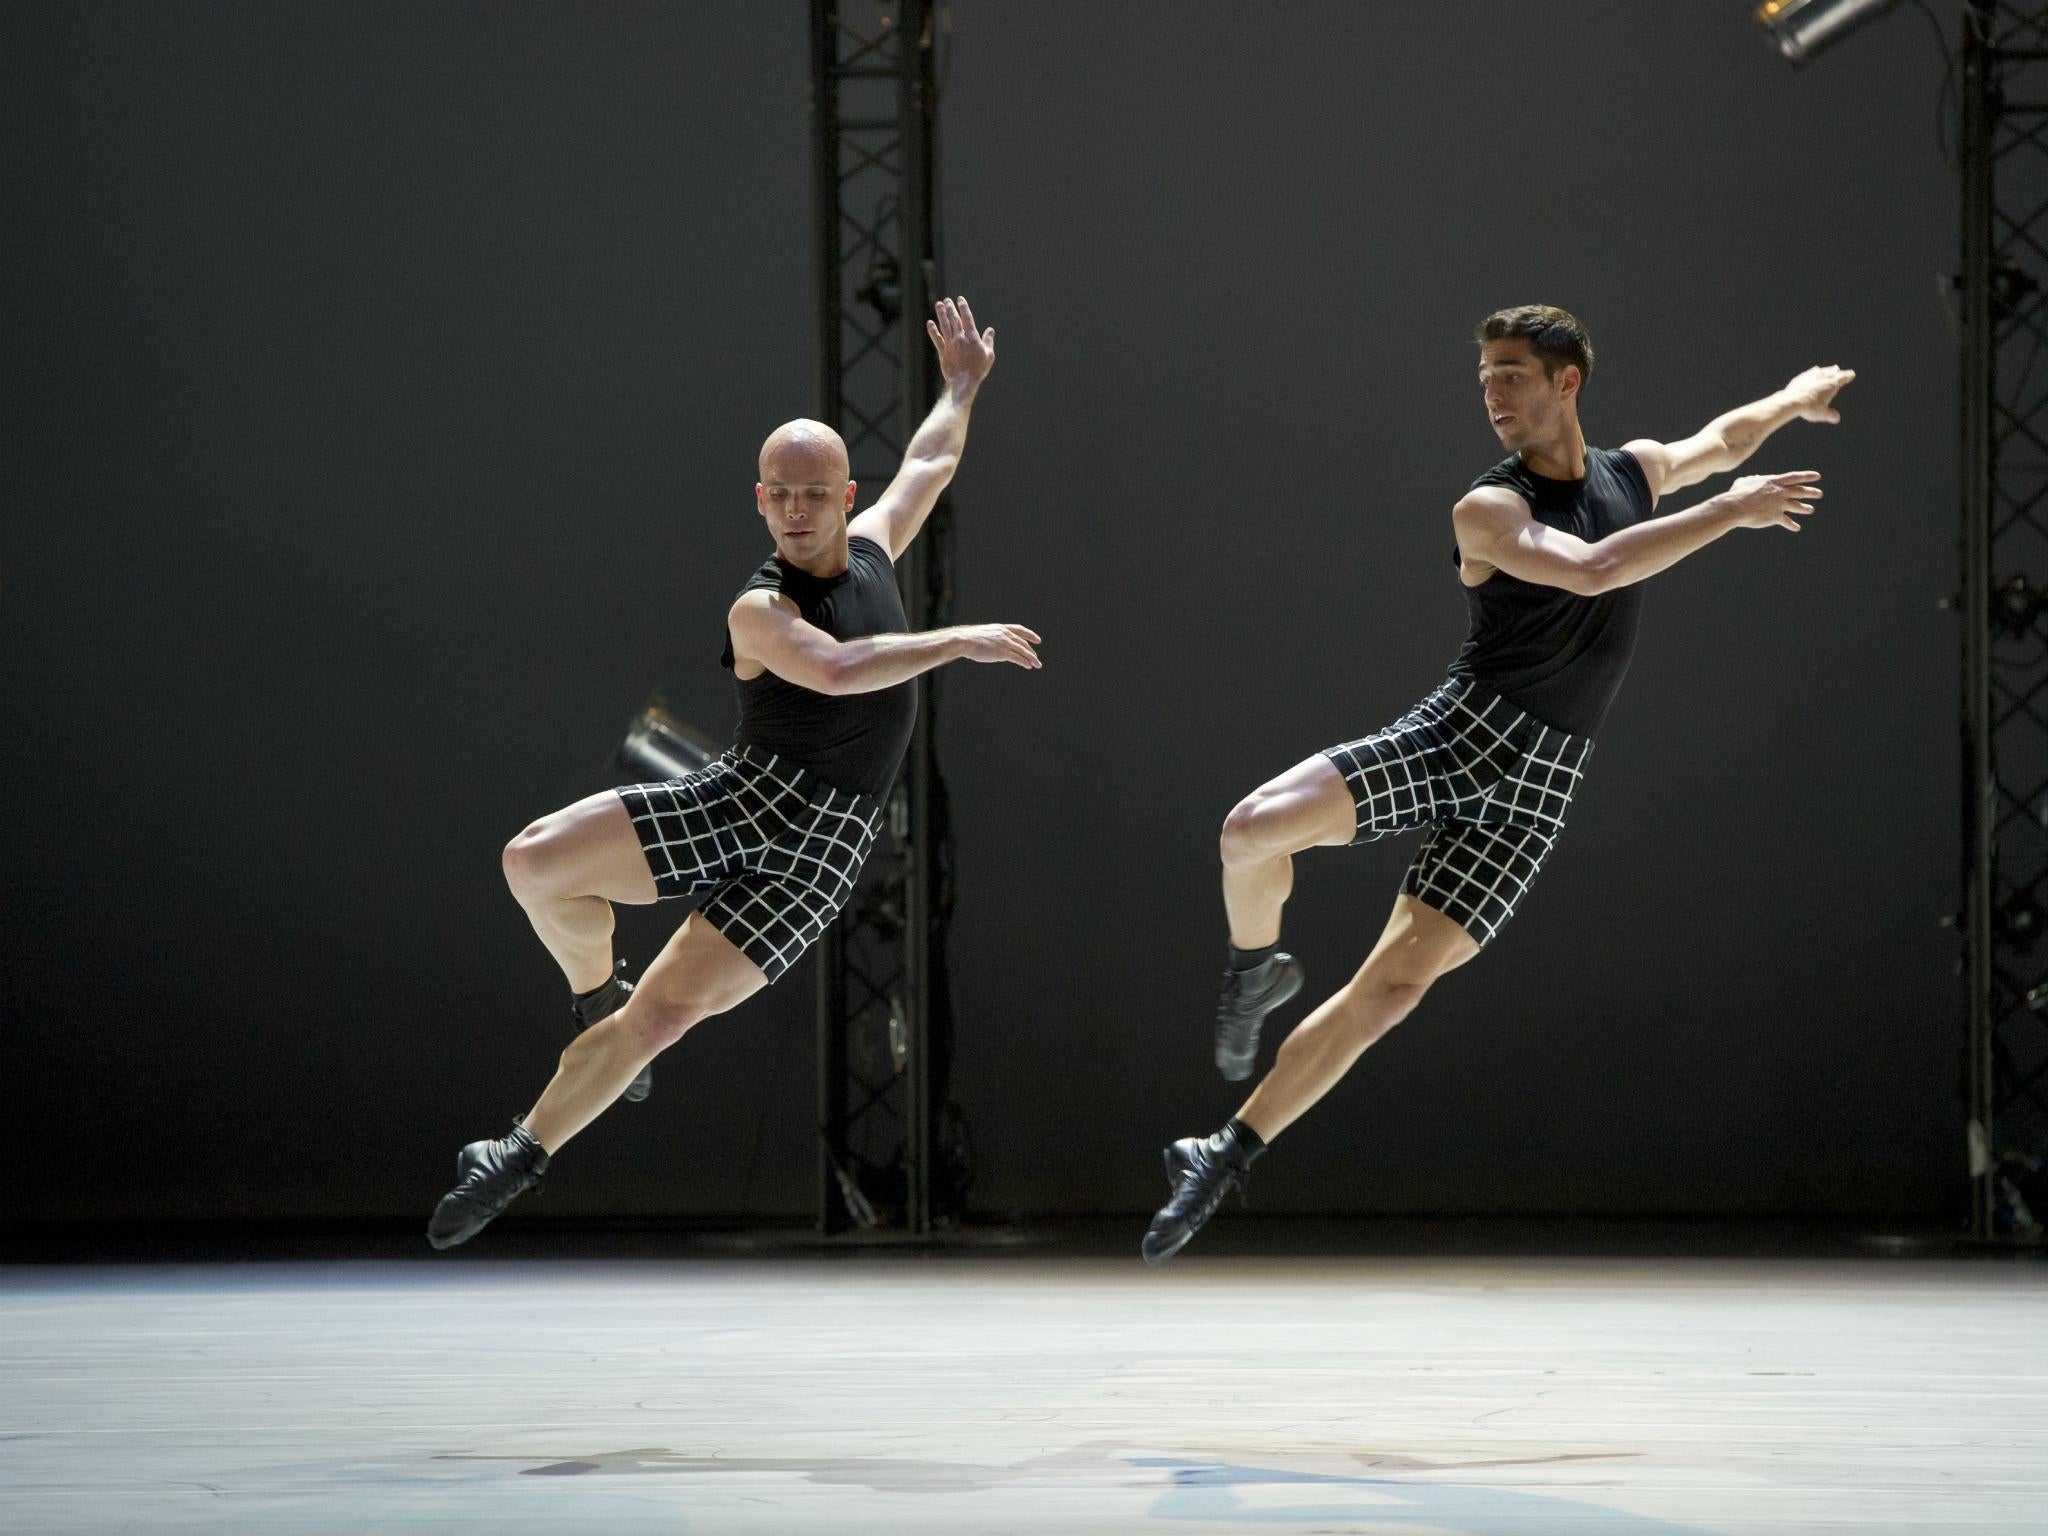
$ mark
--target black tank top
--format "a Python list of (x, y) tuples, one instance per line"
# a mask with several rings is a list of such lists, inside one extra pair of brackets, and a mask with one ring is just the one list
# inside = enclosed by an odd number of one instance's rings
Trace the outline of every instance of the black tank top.
[[(768, 670), (753, 679), (735, 678), (740, 712), (734, 745), (760, 747), (813, 772), (824, 785), (877, 797), (888, 791), (910, 743), (916, 712), (915, 682), (854, 694), (826, 695), (793, 684)], [(848, 569), (836, 577), (818, 578), (772, 556), (757, 569), (740, 591), (773, 590), (795, 601), (803, 619), (841, 640), (906, 630), (907, 621), (891, 560), (880, 544), (861, 536), (848, 540)], [(732, 669), (736, 658), (728, 631), (721, 664)]]
[[(1449, 672), (1472, 681), (1552, 727), (1574, 735), (1593, 736), (1621, 683), (1638, 638), (1643, 585), (1638, 582), (1591, 598), (1520, 579), (1500, 569), (1483, 583), (1466, 588), (1470, 633)], [(1632, 453), (1587, 448), (1585, 478), (1569, 482), (1536, 475), (1513, 456), (1480, 476), (1472, 487), (1503, 486), (1521, 495), (1538, 521), (1591, 543), (1647, 518), (1653, 509), (1646, 478)]]

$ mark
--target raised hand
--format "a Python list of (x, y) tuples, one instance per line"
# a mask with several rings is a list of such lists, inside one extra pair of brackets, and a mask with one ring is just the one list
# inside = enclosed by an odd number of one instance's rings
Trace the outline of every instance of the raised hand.
[(1839, 423), (1841, 414), (1831, 407), (1835, 395), (1856, 377), (1854, 371), (1830, 365), (1808, 368), (1789, 382), (1785, 391), (1797, 404), (1799, 418), (1810, 422)]
[(1041, 638), (1029, 629), (1019, 625), (997, 623), (993, 624), (958, 626), (953, 631), (962, 644), (962, 658), (978, 662), (1007, 662), (1030, 669), (1039, 669), (1043, 665), (1033, 648)]
[(1743, 476), (1722, 497), (1737, 512), (1737, 526), (1752, 528), (1776, 526), (1797, 532), (1800, 526), (1796, 519), (1816, 510), (1807, 503), (1822, 496), (1819, 472), (1803, 471), (1768, 475)]
[(992, 369), (995, 356), (995, 335), (993, 327), (977, 333), (971, 308), (964, 296), (942, 299), (934, 306), (936, 319), (927, 321), (927, 330), (938, 353), (943, 376), (948, 386), (977, 386)]

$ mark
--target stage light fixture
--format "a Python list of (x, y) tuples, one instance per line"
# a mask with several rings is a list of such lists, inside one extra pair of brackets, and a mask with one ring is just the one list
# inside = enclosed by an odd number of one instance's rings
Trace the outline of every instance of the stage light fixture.
[(684, 777), (700, 770), (721, 755), (723, 750), (709, 735), (671, 713), (664, 700), (658, 693), (629, 724), (615, 757), (620, 766), (639, 780), (652, 782)]
[(2033, 632), (2048, 604), (2048, 597), (2024, 577), (2015, 575), (1995, 593), (1992, 617), (2001, 630), (2010, 638), (2023, 639)]
[(1782, 55), (1795, 66), (1801, 65), (1861, 26), (1893, 8), (1899, 0), (1763, 0), (1754, 13), (1754, 19), (1770, 33)]
[(2044, 911), (2028, 891), (2016, 891), (2001, 904), (1994, 915), (1995, 931), (2001, 941), (2017, 948), (2031, 948), (2042, 934)]
[(871, 265), (865, 284), (856, 290), (855, 297), (869, 306), (884, 326), (893, 325), (901, 315), (902, 289), (900, 272), (894, 257), (885, 253), (878, 256)]

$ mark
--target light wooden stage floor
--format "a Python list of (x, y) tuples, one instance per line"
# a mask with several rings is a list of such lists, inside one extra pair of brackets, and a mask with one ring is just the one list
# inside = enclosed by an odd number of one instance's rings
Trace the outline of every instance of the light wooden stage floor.
[(829, 1532), (1064, 1533), (1240, 1531), (1675, 1536), (1688, 1532), (2048, 1532), (2048, 1272), (2042, 1265), (1911, 1260), (1206, 1259), (1194, 1252), (1170, 1267), (1027, 1254), (530, 1262), (489, 1259), (0, 1269), (0, 1531), (30, 1532)]

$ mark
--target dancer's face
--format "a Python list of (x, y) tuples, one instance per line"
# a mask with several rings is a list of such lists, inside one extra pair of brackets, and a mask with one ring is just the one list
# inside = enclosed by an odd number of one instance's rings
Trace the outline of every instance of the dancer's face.
[(846, 453), (836, 433), (810, 431), (795, 423), (771, 436), (762, 452), (755, 499), (782, 556), (800, 560), (823, 552), (842, 535), (857, 489), (849, 477)]
[(1578, 368), (1567, 364), (1550, 376), (1525, 339), (1511, 338), (1483, 343), (1479, 374), (1489, 421), (1503, 446), (1511, 451), (1551, 442), (1568, 424), (1580, 377)]

